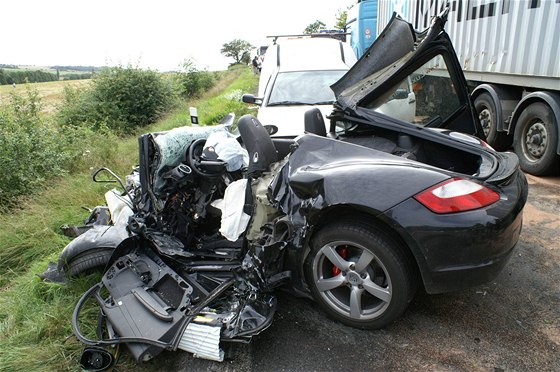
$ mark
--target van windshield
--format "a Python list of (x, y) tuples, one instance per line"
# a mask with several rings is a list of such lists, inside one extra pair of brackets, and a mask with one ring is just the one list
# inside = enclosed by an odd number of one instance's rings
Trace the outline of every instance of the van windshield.
[(330, 87), (333, 83), (337, 81), (343, 76), (346, 71), (342, 70), (331, 70), (327, 71), (310, 71), (284, 72), (278, 74), (271, 91), (267, 106), (282, 105), (305, 105), (332, 104), (335, 100), (334, 94)]

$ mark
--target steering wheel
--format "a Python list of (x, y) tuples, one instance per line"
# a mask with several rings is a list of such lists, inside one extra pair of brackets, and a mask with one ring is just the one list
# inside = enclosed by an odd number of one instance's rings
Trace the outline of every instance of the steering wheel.
[(192, 170), (198, 175), (202, 177), (220, 177), (226, 170), (227, 163), (221, 160), (210, 160), (204, 159), (203, 150), (206, 140), (207, 139), (197, 139), (191, 143), (188, 149), (188, 154), (187, 161)]

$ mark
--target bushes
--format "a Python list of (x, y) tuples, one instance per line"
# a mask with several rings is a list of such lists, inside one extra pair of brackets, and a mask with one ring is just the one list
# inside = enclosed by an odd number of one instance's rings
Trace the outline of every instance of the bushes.
[(185, 98), (197, 98), (210, 89), (216, 84), (217, 78), (215, 73), (204, 70), (198, 70), (193, 60), (185, 60), (182, 66), (184, 70), (183, 72), (177, 74), (177, 80), (181, 96)]
[(0, 105), (0, 162), (4, 170), (0, 173), (0, 213), (12, 207), (19, 196), (31, 193), (44, 186), (47, 181), (71, 171), (98, 166), (115, 157), (117, 145), (117, 137), (106, 128), (100, 127), (96, 130), (86, 127), (60, 127), (52, 118), (45, 118), (41, 113), (41, 102), (36, 91), (28, 89), (24, 97), (12, 92), (8, 104)]
[(57, 129), (40, 118), (39, 112), (40, 108), (40, 102), (36, 93), (28, 91), (27, 97), (11, 95), (11, 105), (7, 107), (0, 107), (0, 163), (4, 169), (0, 174), (0, 210), (10, 206), (15, 197), (30, 192), (44, 183), (48, 177), (61, 175), (64, 171), (64, 166), (72, 155), (65, 148), (65, 141), (61, 140), (61, 136)]
[(114, 67), (105, 69), (94, 77), (91, 88), (86, 90), (66, 89), (64, 102), (58, 113), (58, 119), (63, 126), (99, 128), (106, 127), (121, 134), (133, 132), (135, 128), (154, 122), (176, 102), (176, 96), (171, 83), (156, 72), (142, 69), (130, 67)]
[[(120, 131), (125, 131), (154, 122), (158, 118), (170, 108), (174, 102), (174, 96), (172, 86), (166, 81), (157, 72), (132, 68), (115, 67), (104, 70), (93, 79), (92, 99), (97, 103), (101, 115), (106, 118), (110, 128)], [(113, 126), (113, 122), (118, 125)]]
[(37, 92), (27, 88), (26, 97), (12, 93), (8, 103), (0, 106), (0, 163), (3, 167), (0, 177), (0, 212), (13, 206), (19, 196), (30, 193), (45, 185), (46, 181), (68, 172), (95, 167), (106, 164), (116, 157), (117, 145), (117, 135), (133, 132), (136, 128), (153, 122), (169, 109), (176, 101), (176, 95), (170, 81), (165, 79), (159, 73), (128, 67), (107, 68), (95, 76), (90, 89), (79, 89), (65, 88), (64, 100), (55, 116), (45, 117), (41, 112), (41, 103)]
[[(30, 193), (45, 185), (48, 180), (66, 173), (118, 163), (117, 155), (119, 142), (118, 135), (134, 133), (138, 127), (153, 122), (175, 103), (177, 96), (172, 85), (175, 79), (166, 78), (155, 72), (129, 68), (117, 67), (104, 70), (95, 77), (90, 88), (85, 89), (66, 87), (63, 101), (54, 117), (41, 114), (41, 103), (37, 92), (28, 89), (25, 97), (12, 93), (7, 105), (0, 105), (0, 163), (3, 167), (0, 177), (0, 212), (13, 206), (18, 196)], [(247, 106), (239, 101), (241, 93), (248, 90), (241, 84), (228, 93), (211, 99), (209, 107), (201, 107), (201, 121), (206, 124), (215, 124), (230, 112), (245, 113)], [(214, 73), (197, 74), (196, 86), (199, 94), (213, 86), (217, 77)], [(185, 125), (187, 119), (176, 125)], [(247, 75), (254, 79), (247, 69)]]

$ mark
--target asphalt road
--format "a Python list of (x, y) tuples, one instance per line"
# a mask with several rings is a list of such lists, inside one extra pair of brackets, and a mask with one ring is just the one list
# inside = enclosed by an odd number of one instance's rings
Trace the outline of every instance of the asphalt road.
[[(385, 329), (376, 331), (357, 330), (332, 321), (311, 301), (280, 293), (278, 297), (279, 307), (272, 326), (247, 345), (237, 345), (227, 348), (227, 359), (222, 363), (196, 359), (186, 352), (165, 352), (142, 366), (141, 370), (193, 371), (320, 371), (333, 370), (346, 371), (427, 370), (450, 371), (560, 371), (560, 178), (540, 178), (528, 176), (530, 187), (528, 203), (524, 211), (524, 225), (519, 243), (511, 260), (496, 280), (486, 285), (459, 292), (441, 295), (419, 294), (402, 317)], [(139, 367), (130, 365), (123, 369)]]

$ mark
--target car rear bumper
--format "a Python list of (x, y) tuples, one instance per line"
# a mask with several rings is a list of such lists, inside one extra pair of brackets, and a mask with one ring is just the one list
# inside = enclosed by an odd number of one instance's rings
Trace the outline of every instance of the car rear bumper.
[(502, 271), (512, 253), (520, 235), (522, 224), (522, 211), (526, 201), (528, 188), (525, 176), (519, 171), (507, 185), (502, 185), (496, 190), (500, 192), (501, 199), (489, 207), (461, 213), (439, 215), (430, 211), (412, 198), (386, 212), (385, 216), (405, 241), (416, 259), (425, 288), (428, 293), (439, 293), (471, 287), (491, 281)]

